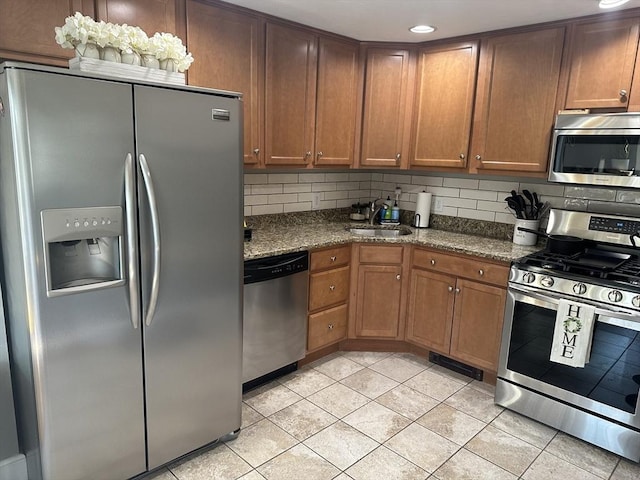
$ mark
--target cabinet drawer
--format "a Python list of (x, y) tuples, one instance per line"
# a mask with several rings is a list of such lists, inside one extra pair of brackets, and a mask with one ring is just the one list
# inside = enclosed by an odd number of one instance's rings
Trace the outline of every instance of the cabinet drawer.
[(310, 259), (310, 271), (312, 272), (323, 269), (336, 267), (349, 264), (350, 258), (350, 252), (351, 248), (350, 245), (343, 246), (315, 251), (311, 252)]
[(348, 310), (346, 305), (341, 305), (336, 307), (329, 309), (310, 315), (308, 321), (308, 342), (307, 349), (310, 351), (340, 341), (346, 337), (347, 329), (347, 316)]
[(310, 279), (309, 311), (314, 311), (330, 305), (346, 302), (349, 290), (349, 266), (339, 268), (311, 274)]
[(359, 245), (359, 262), (362, 263), (389, 264), (401, 264), (403, 257), (403, 246), (369, 245)]
[(502, 286), (506, 286), (509, 272), (509, 267), (491, 263), (481, 260), (469, 259), (425, 249), (414, 248), (413, 266), (423, 268), (429, 269), (461, 277)]

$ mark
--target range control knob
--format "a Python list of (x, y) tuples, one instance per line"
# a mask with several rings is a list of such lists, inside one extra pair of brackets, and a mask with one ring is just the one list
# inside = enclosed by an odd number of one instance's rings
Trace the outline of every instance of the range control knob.
[(621, 292), (617, 290), (610, 290), (608, 294), (608, 299), (612, 302), (619, 302), (622, 300), (623, 296)]
[(535, 275), (532, 273), (528, 272), (524, 274), (522, 278), (525, 283), (530, 284), (534, 282), (535, 280)]
[(546, 276), (545, 276), (540, 279), (540, 284), (545, 287), (551, 287), (554, 285), (554, 281), (552, 277)]
[(634, 307), (640, 308), (640, 295), (635, 295), (637, 296), (633, 297), (631, 302)]
[(573, 292), (578, 295), (581, 295), (585, 293), (587, 289), (586, 285), (583, 283), (575, 283), (573, 286)]

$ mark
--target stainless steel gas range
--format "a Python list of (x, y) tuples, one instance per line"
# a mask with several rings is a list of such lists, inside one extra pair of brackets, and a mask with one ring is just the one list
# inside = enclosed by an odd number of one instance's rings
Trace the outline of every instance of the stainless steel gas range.
[[(545, 250), (527, 256), (513, 263), (511, 267), (495, 398), (496, 403), (637, 462), (640, 461), (640, 407), (638, 397), (640, 386), (640, 248), (635, 248), (640, 232), (640, 219), (620, 216), (552, 209), (547, 234), (575, 236), (585, 239), (578, 251), (567, 254), (552, 253)], [(564, 352), (571, 352), (575, 345), (573, 334), (582, 328), (582, 323), (568, 316), (562, 323), (561, 310), (569, 304), (569, 311), (589, 310), (590, 314), (586, 353), (583, 366), (571, 366), (550, 358), (559, 341)]]

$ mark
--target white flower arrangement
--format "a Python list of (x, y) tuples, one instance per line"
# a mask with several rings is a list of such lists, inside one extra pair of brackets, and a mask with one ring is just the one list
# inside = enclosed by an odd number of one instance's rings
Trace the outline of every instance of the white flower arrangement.
[(122, 25), (107, 23), (103, 21), (97, 22), (88, 16), (83, 16), (79, 11), (72, 16), (66, 17), (63, 27), (55, 27), (55, 40), (62, 48), (75, 49), (81, 44), (94, 43), (102, 48), (109, 47), (117, 48), (123, 53), (137, 53), (141, 55), (152, 55), (158, 60), (173, 60), (176, 64), (177, 70), (184, 73), (194, 61), (191, 53), (187, 53), (181, 39), (169, 33), (155, 33), (150, 39), (141, 28), (136, 26)]

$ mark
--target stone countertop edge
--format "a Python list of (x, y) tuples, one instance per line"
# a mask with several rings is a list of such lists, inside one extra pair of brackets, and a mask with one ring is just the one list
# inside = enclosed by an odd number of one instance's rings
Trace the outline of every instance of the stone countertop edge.
[(276, 225), (263, 226), (252, 231), (252, 240), (244, 243), (244, 259), (248, 260), (294, 252), (353, 243), (407, 244), (434, 248), (455, 253), (460, 253), (506, 263), (539, 250), (541, 246), (520, 246), (509, 241), (461, 233), (457, 233), (429, 228), (422, 229), (410, 227), (412, 234), (392, 238), (359, 236), (345, 230), (349, 225), (362, 226), (362, 224), (352, 224), (345, 222), (321, 222), (316, 223), (280, 226)]

